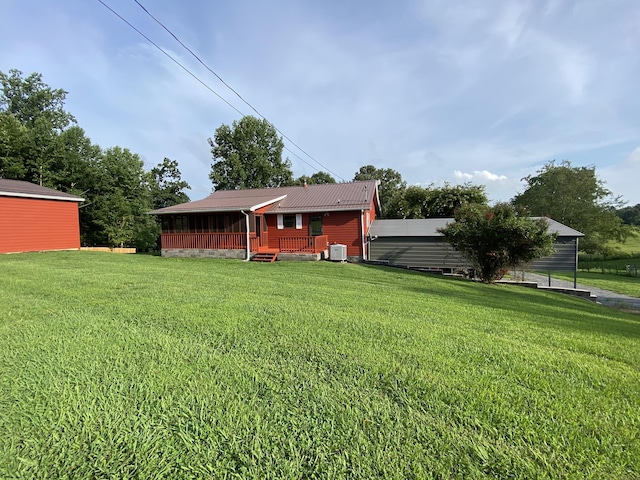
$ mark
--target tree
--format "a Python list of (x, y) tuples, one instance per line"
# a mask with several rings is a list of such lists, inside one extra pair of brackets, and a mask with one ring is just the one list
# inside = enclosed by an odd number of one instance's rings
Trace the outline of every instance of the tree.
[(379, 169), (372, 165), (365, 165), (358, 170), (354, 176), (354, 181), (379, 180), (380, 184), (378, 188), (382, 213), (381, 218), (401, 218), (401, 208), (402, 196), (406, 187), (406, 182), (402, 180), (401, 174), (395, 170), (389, 168), (385, 169)]
[(630, 206), (619, 209), (616, 212), (617, 216), (622, 219), (623, 223), (626, 225), (631, 225), (640, 226), (640, 204), (636, 204), (635, 206)]
[(478, 272), (481, 280), (486, 283), (493, 283), (500, 275), (501, 270), (511, 268), (553, 253), (553, 236), (547, 233), (548, 225), (544, 219), (533, 219), (519, 214), (515, 207), (507, 203), (499, 203), (492, 207), (478, 204), (468, 204), (456, 210), (455, 221), (439, 231), (444, 235), (444, 239), (467, 258)]
[(310, 185), (315, 184), (335, 184), (336, 180), (328, 172), (320, 171), (315, 173), (310, 176), (303, 175), (297, 178), (294, 182), (295, 184), (300, 185), (306, 184)]
[(216, 130), (213, 139), (209, 138), (213, 160), (210, 177), (215, 190), (223, 190), (277, 187), (293, 184), (293, 174), (291, 170), (291, 163), (288, 159), (282, 160), (282, 152), (284, 145), (282, 138), (278, 136), (275, 127), (265, 120), (261, 120), (251, 116), (245, 116), (239, 121), (234, 121), (231, 127), (223, 124)]
[(11, 69), (8, 75), (0, 71), (0, 83), (2, 87), (0, 94), (0, 110), (14, 115), (23, 125), (32, 126), (39, 121), (44, 121), (54, 130), (59, 133), (72, 124), (76, 123), (75, 118), (63, 108), (67, 92), (61, 89), (52, 89), (42, 81), (42, 74), (34, 72), (24, 79), (22, 71)]
[(162, 163), (160, 163), (150, 171), (150, 184), (153, 209), (163, 208), (187, 202), (189, 201), (189, 196), (183, 191), (190, 188), (187, 182), (182, 180), (177, 161), (169, 159), (165, 157)]
[(529, 175), (523, 179), (529, 185), (524, 192), (515, 196), (512, 202), (515, 206), (525, 208), (534, 216), (547, 216), (585, 234), (580, 243), (581, 250), (587, 253), (604, 253), (608, 250), (606, 243), (612, 240), (623, 241), (629, 233), (615, 212), (624, 203), (618, 198), (612, 197), (612, 193), (604, 187), (604, 182), (596, 176), (595, 167), (574, 167), (568, 160), (557, 164), (553, 161), (548, 163), (535, 175)]
[[(25, 180), (48, 186), (53, 186), (51, 179), (53, 168), (51, 164), (54, 158), (57, 139), (66, 128), (76, 123), (75, 118), (63, 109), (67, 92), (61, 89), (52, 89), (42, 81), (41, 73), (33, 73), (25, 78), (22, 72), (14, 69), (7, 74), (0, 72), (0, 125), (0, 145), (5, 149), (5, 157), (2, 163), (3, 174), (15, 179)], [(18, 123), (22, 125), (22, 130), (15, 129)], [(11, 148), (6, 148), (9, 143)]]
[(120, 147), (113, 147), (104, 151), (96, 161), (93, 172), (92, 187), (87, 195), (88, 205), (84, 208), (89, 230), (84, 240), (90, 245), (127, 246), (134, 246), (140, 250), (147, 250), (155, 246), (159, 230), (155, 219), (146, 213), (153, 208), (148, 173), (144, 171), (142, 161), (138, 155)]
[(84, 130), (78, 126), (72, 126), (61, 133), (57, 136), (51, 150), (52, 152), (49, 167), (50, 172), (47, 177), (47, 186), (62, 191), (83, 196), (85, 191), (92, 187), (92, 181), (95, 177), (92, 170), (102, 153), (100, 147), (91, 143), (90, 139), (86, 136)]
[(403, 196), (402, 207), (403, 218), (453, 217), (456, 210), (462, 206), (469, 204), (474, 204), (487, 205), (488, 201), (485, 192), (485, 186), (476, 186), (466, 183), (465, 184), (452, 186), (448, 184), (442, 187), (435, 187), (432, 185), (426, 188), (415, 186), (411, 186), (406, 189)]
[(25, 160), (28, 155), (28, 146), (30, 141), (28, 129), (13, 115), (6, 112), (0, 112), (0, 178), (23, 180), (26, 174)]

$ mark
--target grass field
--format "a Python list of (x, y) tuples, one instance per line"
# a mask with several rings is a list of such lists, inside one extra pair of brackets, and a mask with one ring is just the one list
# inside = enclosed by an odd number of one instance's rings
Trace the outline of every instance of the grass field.
[(640, 255), (640, 227), (635, 227), (637, 234), (626, 239), (625, 243), (613, 242), (608, 245), (621, 253)]
[(487, 478), (640, 478), (640, 317), (565, 296), (505, 285), (488, 285), (394, 269), (350, 264), (277, 262), (273, 264), (70, 252), (0, 256), (0, 478)]
[[(583, 285), (595, 287), (634, 297), (640, 298), (640, 277), (624, 275), (609, 274), (605, 273), (580, 271), (578, 274), (578, 283)], [(573, 273), (557, 272), (559, 273), (553, 273), (553, 277), (569, 281), (573, 281), (574, 278)]]

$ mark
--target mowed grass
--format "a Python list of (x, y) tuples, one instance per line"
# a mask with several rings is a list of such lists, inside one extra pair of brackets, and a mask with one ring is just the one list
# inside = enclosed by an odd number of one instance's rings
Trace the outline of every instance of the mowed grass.
[[(577, 277), (577, 282), (584, 285), (591, 286), (630, 296), (640, 298), (640, 276), (620, 275), (596, 272), (579, 271)], [(564, 280), (573, 281), (574, 277), (573, 273), (558, 272), (553, 274), (553, 278), (559, 278)]]
[(408, 271), (352, 264), (277, 262), (273, 264), (70, 252), (0, 256), (0, 478), (487, 478), (640, 478), (640, 317), (562, 295), (503, 285), (490, 286)]
[(607, 245), (623, 253), (630, 254), (640, 254), (640, 227), (635, 226), (635, 230), (636, 234), (627, 238), (624, 242), (612, 242)]

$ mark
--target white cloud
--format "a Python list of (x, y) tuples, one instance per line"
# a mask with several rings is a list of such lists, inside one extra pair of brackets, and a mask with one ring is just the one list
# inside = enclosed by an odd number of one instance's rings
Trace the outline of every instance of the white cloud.
[(491, 172), (487, 170), (482, 170), (480, 171), (476, 170), (471, 174), (463, 172), (459, 170), (455, 170), (454, 173), (455, 178), (467, 181), (474, 181), (475, 183), (494, 182), (500, 182), (508, 180), (508, 177), (504, 175), (499, 175)]
[(468, 181), (472, 180), (475, 177), (471, 174), (467, 173), (465, 173), (459, 170), (455, 170), (454, 173), (454, 177), (461, 180)]

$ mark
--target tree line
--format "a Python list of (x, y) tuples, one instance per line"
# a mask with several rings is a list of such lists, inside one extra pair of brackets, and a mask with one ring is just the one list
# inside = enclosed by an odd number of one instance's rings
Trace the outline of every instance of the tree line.
[(8, 74), (0, 71), (0, 178), (23, 180), (83, 197), (85, 201), (80, 206), (80, 221), (81, 241), (84, 246), (134, 246), (143, 252), (155, 248), (159, 237), (159, 225), (154, 216), (146, 214), (151, 210), (189, 201), (185, 191), (189, 186), (181, 177), (177, 161), (166, 158), (156, 166), (147, 170), (139, 155), (119, 146), (104, 148), (92, 143), (73, 115), (64, 109), (67, 92), (61, 89), (53, 89), (43, 82), (41, 74), (35, 73), (28, 76), (17, 70), (10, 70)]

